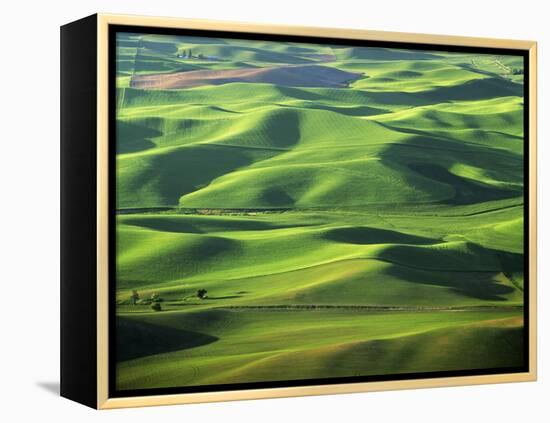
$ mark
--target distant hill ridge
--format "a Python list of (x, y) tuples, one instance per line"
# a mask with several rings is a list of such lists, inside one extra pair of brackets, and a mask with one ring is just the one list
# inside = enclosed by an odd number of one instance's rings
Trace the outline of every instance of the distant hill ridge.
[(189, 88), (207, 85), (218, 85), (236, 82), (267, 83), (285, 86), (306, 87), (346, 87), (348, 83), (362, 77), (361, 73), (349, 72), (326, 66), (312, 65), (299, 65), (295, 66), (280, 66), (272, 67), (217, 70), (200, 70), (183, 72), (142, 75), (134, 75), (130, 82), (130, 87), (146, 89), (168, 89)]

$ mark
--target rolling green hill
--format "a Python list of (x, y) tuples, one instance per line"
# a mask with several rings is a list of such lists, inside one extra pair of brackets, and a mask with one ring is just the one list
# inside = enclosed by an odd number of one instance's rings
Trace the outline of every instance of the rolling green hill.
[[(176, 36), (120, 33), (117, 42), (116, 143), (116, 326), (117, 348), (116, 387), (121, 390), (233, 383), (497, 368), (516, 368), (523, 365), (523, 173), (523, 84), (521, 58), (478, 54)], [(205, 299), (196, 296), (199, 289), (208, 290)]]

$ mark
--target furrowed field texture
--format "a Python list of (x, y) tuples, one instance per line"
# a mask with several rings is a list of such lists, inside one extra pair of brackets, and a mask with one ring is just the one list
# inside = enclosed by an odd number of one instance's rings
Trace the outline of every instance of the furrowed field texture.
[(126, 390), (308, 380), (312, 379), (515, 368), (523, 366), (524, 138), (523, 57), (516, 56), (129, 33), (116, 34), (116, 390)]

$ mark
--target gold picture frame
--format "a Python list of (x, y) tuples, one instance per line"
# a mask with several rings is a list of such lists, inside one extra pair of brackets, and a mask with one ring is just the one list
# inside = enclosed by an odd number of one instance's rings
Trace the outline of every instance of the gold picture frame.
[[(96, 274), (96, 342), (97, 350), (95, 356), (96, 384), (95, 408), (102, 409), (224, 401), (377, 391), (532, 381), (537, 380), (537, 305), (536, 301), (537, 207), (537, 155), (536, 151), (537, 125), (537, 42), (470, 37), (361, 30), (239, 23), (205, 20), (99, 14), (96, 17), (97, 50), (96, 133), (97, 138), (96, 163), (96, 254), (95, 268)], [(524, 123), (529, 128), (529, 229), (529, 288), (528, 293), (529, 327), (529, 371), (516, 373), (430, 378), (274, 388), (124, 397), (109, 397), (109, 262), (109, 164), (109, 27), (115, 25), (157, 28), (183, 28), (191, 30), (209, 30), (248, 34), (285, 35), (307, 37), (322, 37), (346, 40), (360, 40), (437, 45), (442, 47), (449, 46), (523, 50), (528, 53), (529, 67), (529, 121)], [(71, 393), (64, 394), (70, 398)]]

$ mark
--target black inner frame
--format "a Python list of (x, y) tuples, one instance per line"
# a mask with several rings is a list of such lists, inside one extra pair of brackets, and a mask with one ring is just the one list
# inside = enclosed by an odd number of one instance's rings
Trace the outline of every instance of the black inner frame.
[[(108, 88), (109, 92), (108, 129), (109, 136), (108, 145), (108, 238), (109, 295), (108, 316), (109, 333), (108, 338), (108, 398), (240, 390), (266, 388), (276, 388), (368, 382), (485, 375), (520, 373), (528, 372), (530, 368), (529, 355), (529, 220), (529, 161), (530, 71), (529, 50), (478, 47), (450, 46), (433, 44), (345, 39), (313, 36), (303, 36), (173, 28), (121, 25), (108, 25)], [(306, 43), (351, 46), (393, 48), (415, 50), (508, 55), (523, 57), (524, 71), (524, 114), (523, 118), (524, 132), (524, 263), (524, 296), (523, 300), (524, 318), (523, 348), (524, 366), (516, 367), (461, 370), (363, 376), (241, 383), (124, 390), (116, 390), (116, 211), (116, 36), (118, 32), (150, 34), (159, 34), (219, 38)]]

